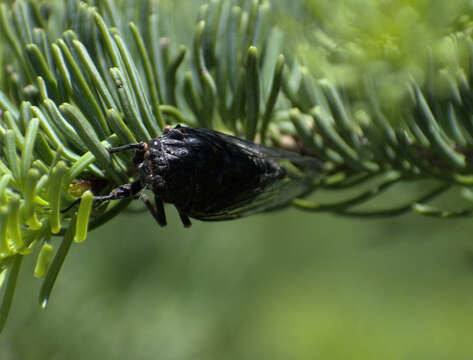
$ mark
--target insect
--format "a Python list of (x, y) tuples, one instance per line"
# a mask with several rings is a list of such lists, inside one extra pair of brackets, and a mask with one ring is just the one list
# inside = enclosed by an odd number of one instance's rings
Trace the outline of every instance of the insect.
[[(110, 153), (134, 150), (133, 162), (137, 170), (136, 181), (114, 188), (108, 195), (94, 196), (94, 200), (105, 201), (139, 196), (160, 226), (166, 226), (166, 218), (163, 203), (173, 204), (179, 213), (183, 225), (187, 227), (191, 225), (190, 218), (206, 221), (226, 220), (285, 207), (295, 198), (305, 195), (313, 189), (313, 181), (320, 172), (321, 164), (317, 159), (278, 149), (269, 148), (229, 135), (208, 129), (184, 127), (177, 125), (173, 128), (166, 128), (160, 137), (146, 141), (108, 149)], [(147, 189), (154, 193), (154, 206), (143, 191)], [(63, 211), (72, 208), (73, 204)]]

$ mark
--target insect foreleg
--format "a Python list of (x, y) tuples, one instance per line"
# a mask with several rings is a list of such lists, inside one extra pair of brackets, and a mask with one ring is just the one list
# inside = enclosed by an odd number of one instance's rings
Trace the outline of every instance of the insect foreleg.
[(98, 196), (94, 196), (94, 201), (103, 201), (123, 199), (133, 197), (139, 193), (143, 188), (139, 180), (132, 183), (122, 185), (112, 190), (108, 195)]
[(182, 222), (185, 228), (186, 227), (190, 227), (192, 224), (189, 217), (178, 210), (179, 215)]
[(161, 198), (155, 194), (154, 198), (155, 200), (156, 211), (157, 217), (159, 220), (160, 218), (164, 225), (162, 226), (166, 225), (166, 217), (164, 208), (164, 204)]
[(127, 150), (136, 149), (140, 150), (144, 150), (146, 146), (146, 143), (142, 142), (137, 143), (129, 144), (117, 147), (109, 148), (108, 147), (108, 152), (111, 153), (113, 153)]
[[(138, 180), (132, 183), (122, 185), (112, 190), (108, 195), (94, 196), (93, 199), (95, 201), (105, 201), (123, 199), (133, 197), (137, 195), (141, 191), (143, 187), (140, 181)], [(76, 205), (80, 203), (81, 199), (80, 197), (73, 202), (66, 208), (60, 211), (62, 212), (66, 212)]]
[(149, 211), (160, 226), (165, 226), (167, 225), (166, 218), (162, 201), (159, 198), (155, 197), (155, 201), (156, 205), (154, 207), (153, 205), (150, 201), (146, 194), (142, 193), (140, 196), (140, 198), (145, 204)]

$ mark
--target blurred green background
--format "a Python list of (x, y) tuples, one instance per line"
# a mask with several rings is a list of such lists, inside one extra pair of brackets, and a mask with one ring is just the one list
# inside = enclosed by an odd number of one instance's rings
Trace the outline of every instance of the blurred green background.
[(312, 215), (291, 210), (229, 222), (205, 223), (195, 221), (192, 228), (184, 229), (174, 211), (168, 208), (170, 225), (164, 229), (157, 227), (149, 215), (125, 214), (90, 235), (86, 243), (73, 245), (55, 288), (48, 308), (42, 311), (36, 303), (40, 282), (34, 280), (28, 270), (35, 264), (25, 263), (8, 325), (0, 338), (0, 359), (116, 359), (473, 359), (473, 263), (471, 238), (472, 226), (471, 219), (442, 221), (411, 215), (383, 221), (360, 221), (324, 215)]
[[(168, 207), (169, 227), (159, 228), (148, 214), (125, 213), (89, 235), (85, 244), (74, 244), (60, 274), (47, 309), (42, 311), (36, 301), (41, 282), (32, 278), (35, 257), (26, 257), (9, 320), (0, 338), (0, 360), (85, 359), (278, 359), (442, 359), (457, 360), (473, 358), (473, 270), (472, 219), (436, 220), (413, 214), (397, 218), (365, 221), (290, 210), (228, 222), (206, 223), (195, 221), (191, 229), (183, 228), (175, 211)], [(426, 1), (359, 1), (274, 1), (276, 21), (285, 30), (286, 42), (301, 51), (311, 49), (307, 62), (316, 71), (333, 71), (334, 77), (347, 71), (346, 62), (355, 74), (377, 56), (368, 48), (364, 57), (340, 59), (320, 44), (320, 36), (312, 36), (317, 26), (331, 32), (335, 39), (343, 39), (341, 30), (332, 23), (345, 13), (360, 23), (372, 24), (372, 33), (392, 17), (386, 16), (378, 22), (370, 22), (359, 16), (377, 4), (399, 4), (422, 15)], [(172, 20), (183, 44), (192, 42), (185, 34), (192, 29), (200, 1), (181, 0), (167, 3), (176, 15)], [(388, 84), (397, 74), (408, 70), (417, 57), (409, 58), (402, 52), (390, 60), (391, 67), (383, 74)], [(426, 10), (425, 22), (409, 16), (407, 21), (421, 25), (424, 32), (436, 25), (436, 17)], [(415, 32), (407, 49), (431, 36), (426, 32), (419, 41)], [(435, 14), (446, 14), (438, 1)], [(399, 190), (383, 201), (400, 198)], [(410, 28), (406, 22), (400, 29), (403, 36)], [(326, 58), (317, 63), (317, 54), (325, 54)], [(371, 20), (379, 13), (372, 11)]]

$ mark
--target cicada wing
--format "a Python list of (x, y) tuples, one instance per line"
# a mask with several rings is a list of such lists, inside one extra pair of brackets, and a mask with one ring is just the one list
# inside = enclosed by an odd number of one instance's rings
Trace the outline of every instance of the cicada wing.
[[(243, 201), (234, 203), (231, 207), (225, 207), (219, 211), (199, 213), (193, 213), (191, 217), (206, 221), (225, 220), (237, 218), (257, 213), (265, 212), (288, 206), (295, 198), (307, 196), (314, 188), (314, 184), (322, 169), (322, 163), (315, 158), (301, 155), (280, 149), (266, 147), (240, 138), (206, 129), (198, 129), (186, 128), (186, 132), (191, 133), (212, 143), (224, 144), (225, 148), (232, 153), (244, 153), (249, 157), (259, 158), (275, 164), (284, 169), (284, 177), (277, 177), (265, 186), (258, 189), (254, 189)], [(234, 150), (228, 149), (234, 146)]]
[(289, 157), (278, 154), (273, 160), (285, 170), (285, 176), (275, 181), (248, 197), (251, 201), (246, 201), (234, 204), (231, 208), (227, 208), (219, 212), (211, 214), (204, 214), (201, 216), (193, 216), (203, 221), (227, 220), (275, 210), (286, 207), (296, 198), (302, 198), (310, 194), (315, 188), (315, 183), (320, 173), (320, 163), (316, 160), (306, 157)]
[(286, 177), (286, 178), (279, 180), (267, 187), (250, 201), (245, 203), (237, 204), (233, 207), (222, 210), (222, 211), (210, 214), (192, 214), (195, 218), (206, 221), (226, 220), (238, 218), (254, 214), (276, 210), (288, 206), (294, 199), (308, 195), (309, 192), (313, 190), (313, 186)]
[(296, 198), (305, 196), (313, 190), (315, 181), (319, 178), (324, 168), (323, 163), (315, 157), (306, 156), (281, 149), (267, 147), (234, 137), (231, 137), (239, 147), (246, 147), (246, 150), (275, 163), (284, 168), (286, 175), (282, 180), (278, 181), (271, 187), (267, 189), (268, 195), (275, 198), (280, 198), (281, 204), (287, 204), (291, 200)]
[(323, 168), (323, 163), (314, 157), (301, 155), (299, 154), (281, 149), (268, 147), (261, 145), (230, 135), (221, 133), (209, 129), (200, 129), (189, 129), (197, 132), (198, 130), (200, 136), (206, 136), (209, 141), (223, 141), (227, 144), (237, 146), (239, 152), (243, 150), (250, 154), (263, 157), (269, 160), (275, 161), (276, 163), (285, 162), (289, 162), (304, 171), (313, 176), (317, 176)]

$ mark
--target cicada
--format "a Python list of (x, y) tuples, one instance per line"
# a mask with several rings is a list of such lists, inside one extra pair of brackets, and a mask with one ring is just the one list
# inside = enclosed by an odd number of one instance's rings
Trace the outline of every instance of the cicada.
[[(134, 149), (133, 163), (136, 168), (136, 180), (113, 189), (108, 195), (94, 196), (94, 200), (103, 201), (122, 199), (139, 196), (145, 203), (149, 211), (161, 226), (166, 226), (166, 217), (163, 204), (168, 202), (176, 207), (184, 226), (189, 227), (191, 223), (189, 217), (205, 221), (227, 220), (286, 207), (294, 199), (308, 194), (314, 187), (314, 182), (321, 170), (321, 162), (313, 157), (304, 156), (284, 150), (267, 147), (209, 129), (184, 127), (177, 124), (174, 128), (166, 128), (161, 136), (146, 142), (135, 143), (109, 149), (110, 154)], [(144, 190), (151, 190), (154, 195), (154, 205), (146, 196)]]

